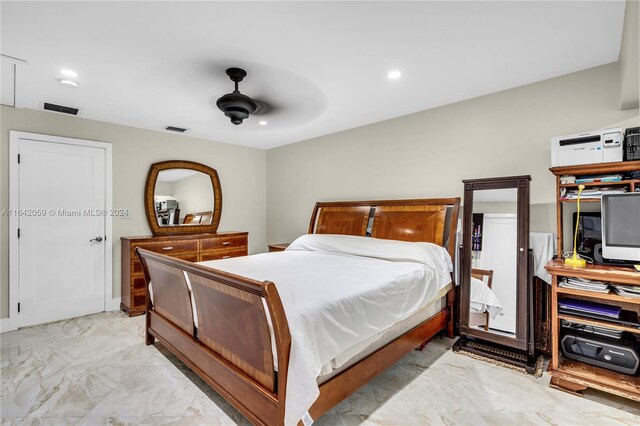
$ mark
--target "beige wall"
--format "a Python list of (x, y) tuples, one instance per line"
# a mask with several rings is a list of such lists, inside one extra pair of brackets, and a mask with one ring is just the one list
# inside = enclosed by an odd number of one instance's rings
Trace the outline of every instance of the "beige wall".
[[(249, 232), (249, 253), (266, 252), (266, 187), (264, 178), (266, 173), (266, 151), (236, 146), (199, 139), (88, 120), (47, 112), (13, 108), (2, 106), (1, 112), (0, 186), (1, 190), (0, 209), (8, 209), (8, 173), (9, 130), (15, 130), (108, 142), (113, 145), (113, 208), (131, 208), (132, 219), (113, 218), (113, 297), (120, 297), (120, 249), (119, 240), (121, 236), (150, 235), (144, 212), (143, 194), (146, 175), (150, 164), (158, 161), (176, 159), (197, 161), (217, 169), (221, 182), (223, 197), (223, 209), (219, 230), (241, 230)], [(1, 278), (0, 295), (0, 317), (8, 316), (8, 217), (0, 217), (0, 254)]]
[(615, 126), (639, 126), (639, 109), (620, 111), (620, 65), (615, 63), (450, 105), (270, 150), (267, 154), (267, 233), (269, 242), (287, 242), (306, 232), (314, 202), (321, 200), (342, 200), (453, 196), (462, 196), (462, 179), (528, 174), (532, 175), (531, 190), (531, 231), (555, 231), (554, 178), (548, 170), (550, 163), (550, 137)]
[(213, 190), (210, 177), (203, 173), (196, 173), (196, 174), (174, 182), (174, 191), (172, 194), (179, 202), (180, 213), (181, 221), (187, 214), (211, 211), (214, 203)]
[(621, 42), (621, 47), (619, 60), (620, 64), (621, 94), (620, 99), (622, 110), (629, 109), (638, 108), (640, 104), (640, 72), (639, 68), (640, 56), (640, 1), (636, 0), (627, 0), (626, 5), (623, 36)]
[(156, 181), (154, 193), (154, 195), (157, 195), (172, 196), (174, 192), (174, 186), (173, 182), (168, 182)]

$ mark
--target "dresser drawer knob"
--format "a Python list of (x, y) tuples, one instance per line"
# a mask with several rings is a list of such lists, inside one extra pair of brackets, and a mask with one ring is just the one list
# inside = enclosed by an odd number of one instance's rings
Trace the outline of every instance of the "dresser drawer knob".
[(223, 256), (222, 259), (232, 258), (231, 257), (230, 255), (225, 255), (227, 256)]
[(228, 241), (226, 241), (222, 243), (222, 245), (226, 245), (224, 246), (229, 245), (232, 243)]
[(175, 248), (172, 246), (169, 246), (161, 248), (166, 251), (172, 250)]

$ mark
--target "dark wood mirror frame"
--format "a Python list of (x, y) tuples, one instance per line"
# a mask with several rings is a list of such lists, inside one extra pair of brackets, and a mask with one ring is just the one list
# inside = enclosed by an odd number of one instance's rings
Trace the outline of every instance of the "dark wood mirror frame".
[[(521, 350), (533, 354), (533, 340), (530, 334), (533, 330), (530, 290), (529, 279), (529, 189), (530, 175), (468, 180), (463, 180), (464, 188), (463, 231), (461, 273), (460, 334), (512, 348)], [(472, 260), (471, 246), (472, 236), (473, 197), (474, 191), (481, 190), (508, 189), (517, 189), (517, 275), (516, 336), (513, 338), (469, 327), (469, 317), (470, 295)]]
[[(220, 181), (216, 170), (208, 166), (192, 161), (171, 160), (152, 164), (148, 173), (145, 186), (145, 207), (147, 220), (153, 235), (187, 234), (206, 233), (216, 233), (220, 219), (222, 207), (222, 197)], [(154, 202), (154, 193), (158, 172), (169, 169), (189, 169), (204, 173), (210, 177), (213, 190), (213, 197), (214, 203), (212, 210), (213, 212), (210, 224), (164, 226), (160, 226), (157, 221)]]

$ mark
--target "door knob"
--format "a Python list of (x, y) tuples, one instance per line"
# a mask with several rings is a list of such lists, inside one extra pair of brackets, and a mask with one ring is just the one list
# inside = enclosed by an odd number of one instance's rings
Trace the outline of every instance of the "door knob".
[(103, 238), (100, 236), (97, 237), (88, 241), (90, 241), (90, 243), (99, 243), (103, 241)]

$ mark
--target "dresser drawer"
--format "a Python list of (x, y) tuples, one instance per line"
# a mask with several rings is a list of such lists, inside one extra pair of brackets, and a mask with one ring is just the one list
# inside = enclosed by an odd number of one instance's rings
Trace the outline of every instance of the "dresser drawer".
[(246, 246), (244, 247), (240, 247), (224, 250), (220, 250), (205, 252), (201, 253), (201, 261), (213, 260), (229, 258), (234, 257), (246, 256), (248, 254)]
[(227, 248), (231, 249), (232, 248), (243, 247), (247, 245), (247, 237), (243, 235), (241, 236), (229, 236), (212, 238), (202, 239), (201, 242), (201, 250), (203, 251), (220, 249)]
[(146, 288), (146, 282), (144, 276), (136, 276), (131, 278), (131, 289), (132, 291), (139, 290), (145, 290)]
[(176, 257), (172, 253), (183, 252), (192, 252), (197, 253), (198, 249), (198, 241), (194, 239), (194, 240), (179, 241), (179, 240), (160, 242), (149, 242), (132, 245), (132, 249), (138, 247), (147, 250)]
[[(198, 256), (197, 252), (179, 252), (175, 253), (170, 251), (162, 253), (162, 254), (192, 262), (198, 262)], [(134, 275), (143, 274), (142, 262), (138, 259), (137, 254), (131, 264), (131, 274)]]

